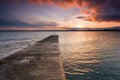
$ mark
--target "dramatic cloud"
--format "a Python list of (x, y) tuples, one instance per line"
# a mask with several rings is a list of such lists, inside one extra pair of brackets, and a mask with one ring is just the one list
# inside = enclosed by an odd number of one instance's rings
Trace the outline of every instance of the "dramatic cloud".
[(120, 21), (120, 9), (119, 4), (120, 6), (120, 0), (27, 0), (28, 2), (36, 4), (54, 4), (63, 8), (76, 7), (80, 8), (81, 11), (83, 11), (83, 13), (88, 14), (90, 18), (89, 20), (92, 19), (94, 21)]
[(100, 21), (98, 22), (103, 21), (118, 21), (116, 22), (120, 21), (120, 5), (119, 7), (120, 3), (120, 0), (0, 0), (0, 3), (11, 3), (20, 1), (20, 2), (22, 1), (27, 2), (31, 4), (43, 5), (42, 4), (54, 5), (64, 8), (78, 7), (82, 12), (83, 14), (87, 14), (88, 15), (90, 19), (87, 20)]
[(88, 8), (91, 9), (89, 13), (91, 17), (92, 18), (97, 21), (120, 21), (120, 10), (119, 3), (120, 5), (120, 0), (85, 0)]
[(10, 20), (8, 20), (0, 19), (0, 27), (16, 27), (14, 26), (21, 27), (55, 27), (59, 25), (58, 23), (52, 22), (41, 22), (33, 24), (27, 23), (20, 21), (14, 20), (16, 21)]

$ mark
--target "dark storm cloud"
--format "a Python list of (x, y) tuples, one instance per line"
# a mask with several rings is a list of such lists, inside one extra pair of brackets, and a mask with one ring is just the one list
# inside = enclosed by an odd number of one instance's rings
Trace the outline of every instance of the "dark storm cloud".
[(100, 14), (95, 17), (97, 21), (101, 21), (99, 22), (104, 21), (113, 21), (120, 22), (120, 14), (106, 14), (100, 15)]
[(14, 27), (12, 26), (19, 27), (47, 27), (45, 26), (50, 27), (54, 27), (60, 25), (58, 23), (52, 22), (41, 22), (34, 24), (26, 23), (21, 21), (13, 20), (15, 21), (11, 20), (13, 21), (10, 20), (0, 19), (0, 27)]
[[(85, 0), (87, 5), (87, 8), (88, 6), (91, 10), (92, 8), (91, 12), (88, 13), (91, 14), (91, 18), (92, 17), (97, 21), (120, 21), (120, 5), (119, 7), (120, 3), (120, 0)], [(93, 14), (92, 12), (93, 9)]]
[(88, 19), (86, 19), (91, 21), (92, 20), (101, 22), (99, 21), (118, 21), (116, 22), (120, 21), (120, 5), (119, 7), (120, 3), (120, 0), (77, 0), (77, 2), (79, 6), (83, 6), (87, 8), (87, 9), (83, 11), (83, 13), (88, 14), (90, 15)]

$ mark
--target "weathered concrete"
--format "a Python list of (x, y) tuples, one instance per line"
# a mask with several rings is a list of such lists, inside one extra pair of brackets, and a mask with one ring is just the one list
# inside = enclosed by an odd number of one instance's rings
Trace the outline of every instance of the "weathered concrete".
[(57, 35), (53, 35), (46, 38), (41, 41), (38, 41), (37, 43), (22, 50), (1, 60), (0, 61), (0, 80), (66, 80), (65, 77), (63, 68), (61, 60), (61, 54), (60, 56), (59, 46), (58, 37)]

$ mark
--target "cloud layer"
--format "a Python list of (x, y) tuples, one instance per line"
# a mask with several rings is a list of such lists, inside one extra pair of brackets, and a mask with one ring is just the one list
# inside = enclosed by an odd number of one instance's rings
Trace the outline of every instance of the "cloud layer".
[(120, 9), (119, 4), (120, 6), (120, 0), (26, 0), (27, 2), (39, 5), (44, 4), (46, 4), (50, 5), (50, 4), (58, 6), (64, 8), (78, 7), (83, 13), (84, 14), (88, 14), (88, 18), (94, 21), (100, 21), (98, 22), (103, 21), (120, 21)]
[[(106, 22), (112, 21), (110, 22), (120, 22), (120, 9), (119, 4), (120, 6), (120, 0), (0, 0), (0, 28), (7, 27), (5, 28), (12, 27), (17, 27), (17, 26), (21, 28), (22, 27), (26, 27), (24, 28), (31, 27), (41, 28), (46, 27), (52, 28), (51, 27), (61, 26), (62, 25), (58, 24), (56, 19), (60, 20), (61, 20), (62, 23), (62, 19), (59, 18), (63, 18), (65, 15), (65, 19), (64, 21), (68, 22), (70, 21), (69, 16), (70, 9), (77, 9), (80, 13), (81, 16), (79, 16), (78, 17), (79, 13), (77, 15), (75, 14), (73, 15), (72, 13), (72, 18), (75, 17), (77, 18), (75, 19), (80, 19), (91, 22), (92, 21), (103, 22), (107, 21)], [(54, 9), (48, 8), (50, 4), (51, 6), (52, 4), (52, 8), (56, 8)], [(40, 14), (40, 17), (35, 17), (31, 14), (35, 14), (35, 16), (39, 16)], [(30, 19), (30, 16), (33, 16), (36, 20), (34, 21), (35, 20), (31, 17)], [(65, 12), (65, 11), (69, 12), (64, 15), (63, 15)], [(84, 16), (81, 14), (87, 14)], [(60, 13), (59, 9), (62, 10)], [(53, 17), (55, 16), (59, 16), (54, 18)], [(74, 21), (73, 22), (73, 24), (76, 24)], [(51, 18), (52, 18), (54, 19), (52, 21)], [(58, 12), (59, 14), (55, 13)], [(37, 21), (38, 18), (39, 21)], [(72, 21), (70, 22), (71, 24), (72, 22)], [(62, 27), (64, 25), (63, 23)], [(51, 14), (54, 13), (56, 14)], [(55, 22), (50, 22), (53, 21)], [(15, 4), (15, 8), (14, 6)], [(42, 8), (41, 6), (42, 4)], [(47, 4), (47, 8), (46, 6)], [(29, 15), (28, 13), (29, 11)], [(37, 15), (36, 13), (37, 11)], [(48, 18), (49, 16), (50, 18)], [(16, 4), (17, 3), (19, 4)], [(58, 8), (59, 7), (61, 8)], [(23, 9), (24, 8), (26, 9)], [(54, 10), (56, 11), (53, 11)], [(25, 15), (26, 14), (28, 15)]]
[(27, 23), (21, 21), (13, 20), (15, 21), (11, 20), (0, 19), (0, 26), (3, 27), (17, 27), (15, 26), (24, 27), (55, 27), (59, 25), (58, 23), (52, 22), (41, 22), (33, 24)]
[(43, 4), (54, 5), (64, 8), (78, 7), (83, 13), (84, 14), (88, 14), (88, 18), (87, 19), (89, 18), (89, 20), (92, 19), (90, 20), (97, 21), (118, 21), (119, 23), (120, 19), (120, 9), (119, 4), (120, 6), (120, 0), (0, 0), (0, 3), (3, 4), (9, 3), (22, 2), (26, 2), (32, 4), (41, 5)]

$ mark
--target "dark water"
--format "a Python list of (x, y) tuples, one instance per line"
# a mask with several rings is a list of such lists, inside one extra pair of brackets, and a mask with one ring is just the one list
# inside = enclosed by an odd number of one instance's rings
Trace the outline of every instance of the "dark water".
[(0, 58), (6, 57), (7, 56), (17, 51), (42, 39), (50, 35), (58, 34), (60, 37), (60, 47), (62, 55), (62, 57), (65, 69), (66, 76), (68, 80), (120, 80), (120, 32), (0, 32)]
[(5, 57), (11, 54), (24, 48), (36, 42), (37, 41), (38, 41), (48, 36), (49, 34), (46, 32), (42, 33), (44, 32), (0, 32), (0, 59)]

